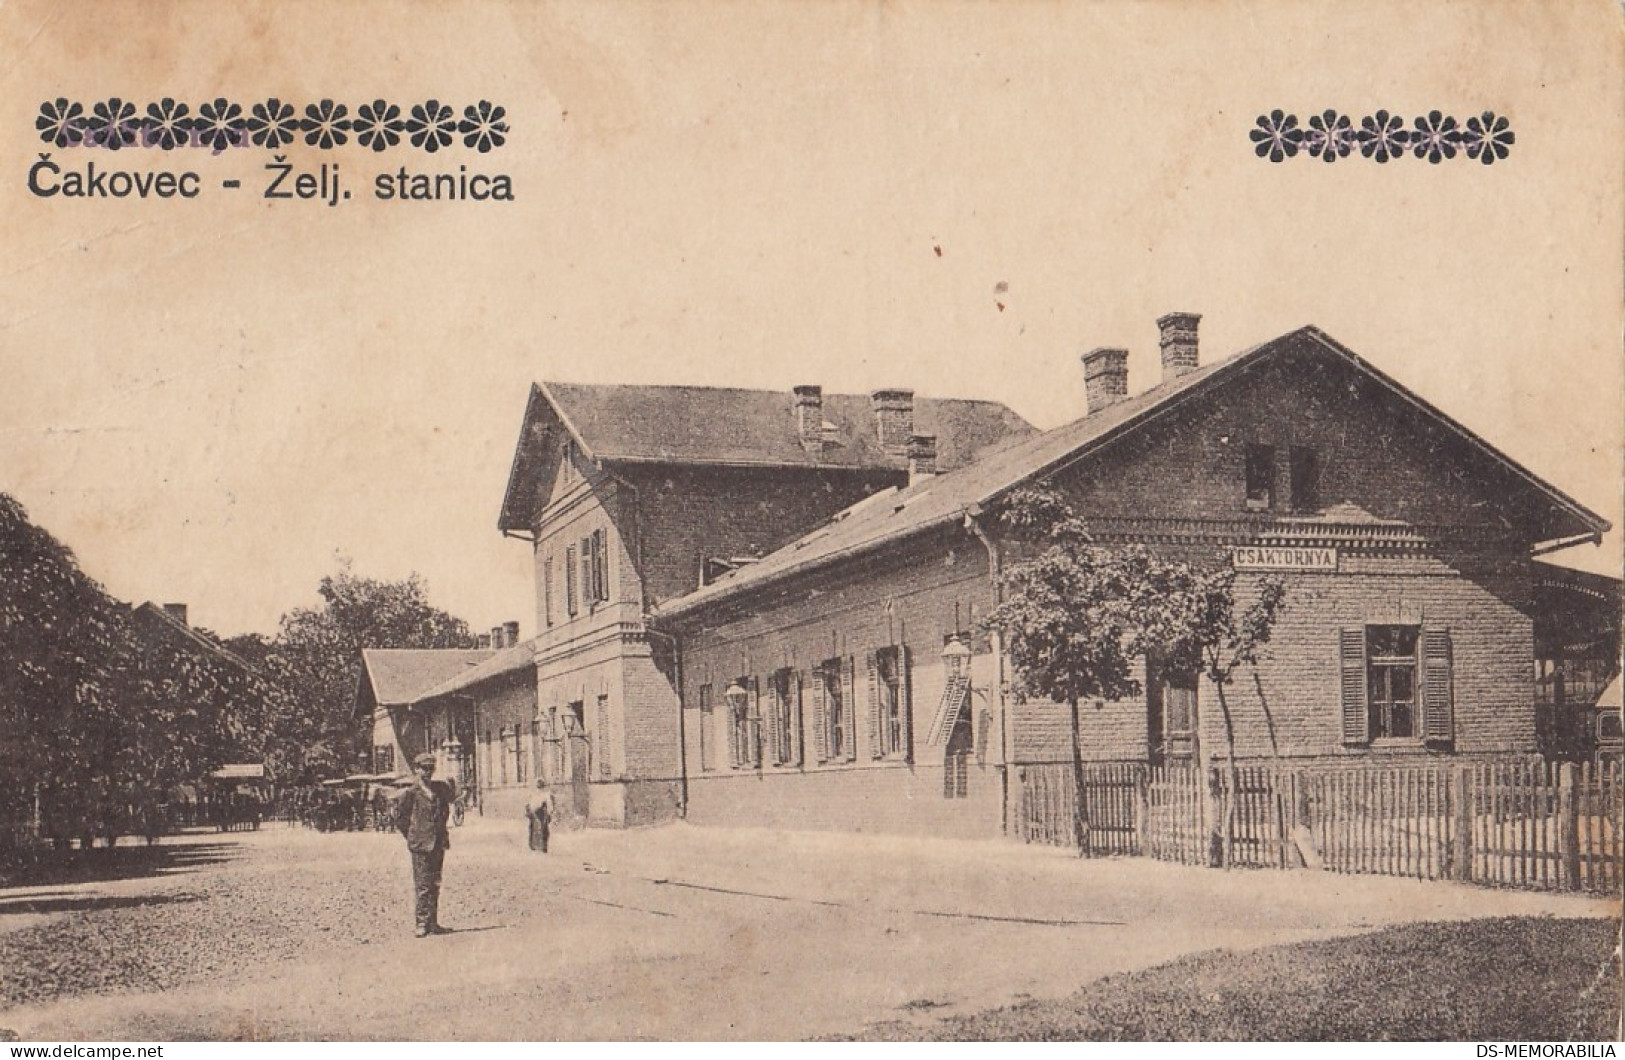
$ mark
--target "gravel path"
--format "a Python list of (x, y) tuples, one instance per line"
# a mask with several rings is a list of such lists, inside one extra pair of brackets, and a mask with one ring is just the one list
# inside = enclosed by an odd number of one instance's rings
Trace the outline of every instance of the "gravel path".
[(33, 1039), (789, 1039), (854, 1032), (881, 1019), (928, 1022), (1029, 998), (1061, 997), (1100, 976), (1150, 967), (1188, 954), (1354, 934), (1389, 923), (1517, 915), (1611, 916), (1617, 906), (1590, 899), (1313, 873), (1215, 872), (1133, 859), (1081, 862), (1064, 851), (1016, 845), (692, 828), (564, 833), (546, 858), (526, 852), (519, 826), (483, 820), (454, 832), (441, 915), (457, 933), (424, 941), (411, 938), (410, 870), (398, 835), (328, 834), (275, 827), (257, 833), (184, 837), (161, 848), (157, 874), (0, 890), (0, 1027)]

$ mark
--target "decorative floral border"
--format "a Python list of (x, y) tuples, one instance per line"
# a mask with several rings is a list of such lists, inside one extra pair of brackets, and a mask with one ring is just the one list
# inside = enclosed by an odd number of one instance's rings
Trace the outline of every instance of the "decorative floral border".
[(169, 97), (142, 106), (118, 97), (94, 103), (89, 113), (81, 103), (59, 98), (41, 103), (35, 125), (43, 141), (59, 148), (82, 146), (108, 149), (202, 147), (216, 151), (253, 146), (277, 151), (302, 136), (306, 144), (324, 151), (347, 144), (352, 136), (360, 146), (380, 153), (403, 142), (431, 154), (451, 146), (460, 135), (464, 146), (485, 153), (504, 145), (509, 134), (505, 108), (484, 100), (463, 107), (460, 120), (453, 106), (433, 98), (405, 109), (380, 99), (351, 108), (328, 98), (305, 106), (300, 117), (297, 106), (274, 97), (245, 107), (220, 97), (192, 108)]
[(1256, 155), (1276, 164), (1302, 153), (1330, 164), (1355, 153), (1382, 164), (1409, 155), (1436, 164), (1460, 155), (1487, 165), (1506, 159), (1516, 139), (1507, 118), (1486, 110), (1461, 122), (1436, 110), (1415, 118), (1411, 129), (1406, 129), (1403, 118), (1384, 109), (1360, 119), (1357, 129), (1352, 118), (1331, 109), (1310, 116), (1306, 127), (1300, 127), (1298, 117), (1278, 109), (1259, 117), (1249, 133)]

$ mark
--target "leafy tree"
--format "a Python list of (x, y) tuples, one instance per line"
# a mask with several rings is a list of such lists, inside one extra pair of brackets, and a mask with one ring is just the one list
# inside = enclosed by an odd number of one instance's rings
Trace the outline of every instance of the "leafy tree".
[[(1262, 578), (1253, 601), (1238, 611), (1234, 571), (1226, 567), (1206, 569), (1163, 558), (1140, 545), (1106, 549), (1094, 543), (1086, 524), (1054, 489), (1030, 488), (1014, 492), (1000, 509), (1001, 524), (1017, 543), (1019, 559), (1002, 576), (1003, 600), (985, 621), (1003, 634), (1019, 693), (1066, 703), (1069, 707), (1072, 762), (1076, 790), (1075, 831), (1081, 855), (1088, 849), (1079, 717), (1080, 701), (1128, 699), (1142, 694), (1138, 663), (1155, 656), (1165, 674), (1189, 678), (1205, 675), (1215, 686), (1224, 720), (1232, 782), (1236, 770), (1233, 721), (1224, 690), (1240, 667), (1255, 664), (1285, 598), (1280, 581)], [(1198, 736), (1198, 755), (1206, 777), (1212, 758)]]
[(336, 775), (351, 769), (367, 748), (359, 743), (353, 717), (354, 699), (360, 675), (360, 654), (363, 648), (467, 648), (474, 640), (465, 621), (430, 605), (423, 580), (415, 573), (400, 581), (385, 581), (357, 576), (345, 565), (335, 574), (323, 578), (319, 588), (322, 605), (284, 613), (275, 639), (249, 637), (233, 639), (228, 646), (259, 663), (270, 686), (265, 727), (265, 759), (272, 778), (285, 783)]

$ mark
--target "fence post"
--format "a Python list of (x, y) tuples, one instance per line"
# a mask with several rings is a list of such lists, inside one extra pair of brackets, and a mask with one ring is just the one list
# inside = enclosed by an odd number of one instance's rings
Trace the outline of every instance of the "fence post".
[(1450, 848), (1451, 876), (1455, 881), (1468, 882), (1472, 877), (1472, 836), (1474, 813), (1473, 802), (1475, 795), (1473, 790), (1471, 769), (1466, 766), (1460, 766), (1453, 772), (1454, 800), (1454, 833)]
[(1575, 767), (1573, 762), (1564, 762), (1559, 765), (1558, 782), (1558, 842), (1563, 888), (1570, 890), (1580, 890), (1581, 884), (1578, 809), (1579, 788), (1575, 781)]
[(1149, 852), (1148, 846), (1149, 824), (1149, 795), (1150, 769), (1137, 769), (1135, 774), (1137, 778), (1135, 793), (1135, 840), (1136, 848), (1134, 852), (1137, 856), (1147, 856)]

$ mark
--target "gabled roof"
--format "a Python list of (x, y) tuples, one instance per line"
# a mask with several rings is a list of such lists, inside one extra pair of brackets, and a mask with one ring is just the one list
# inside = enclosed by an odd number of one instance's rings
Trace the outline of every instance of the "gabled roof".
[[(704, 387), (604, 385), (545, 382), (533, 386), (498, 525), (503, 530), (523, 528), (530, 513), (524, 510), (544, 458), (534, 434), (546, 409), (569, 431), (585, 457), (607, 464), (649, 463), (712, 466), (849, 470), (902, 469), (906, 462), (880, 449), (871, 399), (868, 395), (823, 394), (822, 415), (828, 427), (824, 452), (810, 455), (799, 442), (793, 392)], [(1036, 434), (1036, 429), (1003, 404), (989, 401), (915, 398), (914, 433), (936, 435), (938, 468), (949, 469), (965, 466), (992, 447)]]
[(483, 661), (456, 674), (419, 695), (416, 700), (426, 700), (454, 693), (496, 678), (534, 668), (536, 640), (530, 639), (496, 652)]
[(164, 607), (150, 601), (131, 608), (132, 618), (137, 622), (137, 628), (160, 633), (169, 638), (171, 642), (185, 645), (194, 651), (208, 655), (248, 673), (257, 673), (251, 664), (203, 632), (194, 628), (177, 618)]
[(1384, 374), (1319, 329), (1304, 327), (1219, 361), (1201, 367), (1058, 428), (1012, 444), (958, 471), (921, 480), (905, 489), (892, 488), (862, 500), (819, 529), (752, 564), (730, 572), (690, 594), (666, 602), (655, 610), (655, 618), (679, 616), (785, 577), (876, 549), (902, 538), (954, 523), (976, 514), (1014, 488), (1049, 475), (1091, 455), (1128, 434), (1144, 428), (1222, 384), (1255, 369), (1277, 354), (1299, 352), (1335, 358), (1355, 368), (1530, 486), (1552, 506), (1588, 532), (1600, 535), (1610, 529), (1608, 522), (1539, 479), (1468, 430)]
[(496, 654), (489, 650), (467, 649), (363, 649), (362, 654), (363, 667), (357, 701), (386, 706), (400, 706), (417, 702), (431, 689), (476, 666)]

